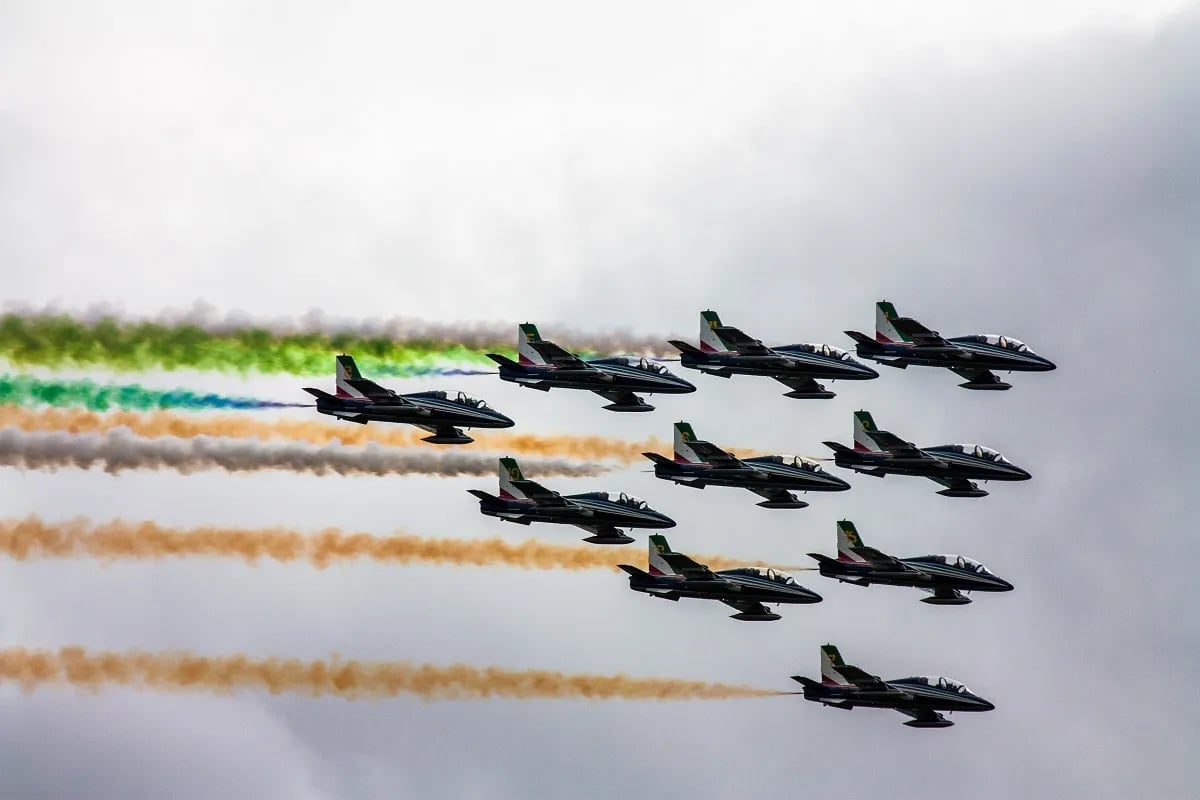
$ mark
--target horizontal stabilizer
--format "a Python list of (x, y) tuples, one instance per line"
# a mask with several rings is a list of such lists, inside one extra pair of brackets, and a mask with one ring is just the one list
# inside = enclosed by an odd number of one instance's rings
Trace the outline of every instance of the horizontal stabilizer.
[(667, 467), (676, 467), (675, 462), (657, 453), (645, 452), (641, 454), (656, 465)]
[(650, 574), (636, 567), (625, 564), (619, 564), (618, 567), (619, 568), (631, 576), (647, 578), (651, 577)]
[(521, 369), (523, 368), (521, 364), (503, 355), (490, 353), (486, 356), (501, 366), (504, 366)]
[(848, 330), (843, 332), (855, 341), (860, 346), (867, 350), (882, 350), (883, 348), (871, 337), (857, 331)]
[(706, 355), (702, 350), (686, 342), (678, 340), (669, 340), (669, 343), (682, 353), (695, 356), (702, 357)]
[(830, 441), (826, 441), (822, 443), (836, 453), (854, 454), (855, 452), (853, 449), (839, 443)]
[(469, 489), (468, 492), (479, 499), (485, 501), (490, 501), (498, 503), (501, 502), (501, 498), (490, 494), (485, 491), (474, 489)]
[(820, 682), (811, 679), (805, 676), (791, 676), (792, 680), (799, 682), (806, 687), (817, 689), (824, 688)]
[(302, 390), (321, 400), (330, 400), (337, 401), (339, 398), (322, 390), (305, 386)]

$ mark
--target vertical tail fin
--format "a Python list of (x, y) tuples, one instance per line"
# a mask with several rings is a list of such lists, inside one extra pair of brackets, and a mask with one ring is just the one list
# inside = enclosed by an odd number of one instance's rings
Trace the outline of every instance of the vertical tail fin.
[(547, 364), (546, 360), (530, 344), (542, 341), (536, 326), (530, 323), (519, 324), (518, 339), (518, 347), (519, 363), (526, 366)]
[(516, 459), (505, 457), (498, 460), (499, 491), (501, 498), (509, 500), (520, 500), (528, 497), (512, 483), (516, 481), (523, 481), (524, 478)]
[(364, 393), (352, 386), (350, 382), (356, 380), (361, 380), (362, 377), (352, 357), (343, 353), (335, 357), (335, 393), (338, 398), (361, 398), (365, 397)]
[(655, 576), (670, 576), (678, 574), (661, 554), (672, 552), (666, 537), (659, 535), (649, 535), (648, 540), (648, 573)]
[(702, 463), (702, 461), (688, 443), (698, 440), (690, 424), (686, 422), (680, 421), (674, 425), (674, 460), (678, 463)]
[(892, 320), (898, 317), (895, 307), (890, 301), (881, 301), (876, 304), (876, 341), (883, 343), (911, 343), (911, 338), (899, 332), (892, 323)]
[(864, 546), (853, 522), (846, 520), (842, 520), (837, 523), (837, 538), (838, 560), (842, 561), (863, 563), (867, 560), (856, 551)]
[(882, 448), (877, 444), (871, 434), (878, 430), (870, 413), (866, 411), (861, 410), (854, 413), (854, 450), (861, 452), (881, 452)]
[(700, 336), (700, 349), (705, 352), (722, 352), (730, 350), (728, 346), (716, 332), (716, 328), (721, 327), (721, 322), (717, 313), (711, 310), (701, 311)]
[(839, 652), (837, 647), (831, 644), (827, 644), (821, 647), (821, 671), (822, 683), (826, 685), (845, 686), (853, 685), (840, 673), (839, 668), (846, 665)]

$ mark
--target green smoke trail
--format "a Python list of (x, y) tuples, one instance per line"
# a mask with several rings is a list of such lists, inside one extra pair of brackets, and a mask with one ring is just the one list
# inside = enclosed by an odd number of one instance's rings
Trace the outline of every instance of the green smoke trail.
[[(257, 327), (211, 333), (193, 324), (168, 325), (159, 323), (108, 318), (89, 323), (66, 316), (27, 316), (11, 313), (0, 316), (0, 353), (13, 365), (53, 367), (101, 367), (122, 371), (177, 370), (184, 369), (305, 375), (322, 375), (332, 372), (334, 353), (352, 353), (366, 375), (405, 377), (447, 373), (447, 364), (491, 364), (482, 351), (443, 341), (425, 340), (399, 341), (346, 334), (303, 333), (281, 334)], [(511, 348), (495, 347), (487, 350), (516, 357)]]
[(157, 390), (134, 384), (118, 385), (101, 384), (88, 380), (54, 380), (18, 375), (0, 375), (0, 405), (71, 407), (81, 407), (93, 411), (125, 410), (144, 411), (175, 409), (205, 410), (210, 409), (245, 410), (273, 408), (302, 407), (307, 404), (282, 402), (195, 392), (183, 389)]

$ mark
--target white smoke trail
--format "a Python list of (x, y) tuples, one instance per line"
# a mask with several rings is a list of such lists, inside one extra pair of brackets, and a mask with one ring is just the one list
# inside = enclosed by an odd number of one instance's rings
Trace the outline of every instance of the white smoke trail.
[[(312, 474), (375, 475), (417, 474), (442, 476), (489, 475), (496, 471), (496, 457), (459, 451), (443, 452), (389, 448), (373, 444), (357, 449), (336, 444), (318, 446), (202, 436), (185, 439), (170, 437), (146, 439), (120, 428), (101, 434), (74, 434), (63, 432), (26, 432), (12, 428), (0, 429), (0, 465), (52, 470), (67, 467), (87, 469), (98, 466), (113, 474), (128, 470), (169, 468), (184, 473), (216, 468), (232, 471), (288, 470)], [(599, 465), (556, 459), (529, 460), (531, 474), (579, 476), (600, 474), (604, 468)]]

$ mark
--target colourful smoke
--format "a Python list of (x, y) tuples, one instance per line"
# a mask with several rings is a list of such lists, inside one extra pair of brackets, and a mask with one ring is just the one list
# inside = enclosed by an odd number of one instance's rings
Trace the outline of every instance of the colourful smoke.
[(518, 699), (551, 698), (654, 700), (712, 700), (773, 696), (783, 693), (743, 686), (669, 678), (641, 678), (622, 675), (573, 674), (550, 670), (516, 670), (455, 664), (444, 666), (396, 661), (357, 661), (335, 656), (327, 660), (305, 661), (286, 658), (252, 658), (243, 654), (215, 657), (175, 651), (157, 653), (141, 651), (88, 651), (81, 647), (64, 647), (56, 651), (13, 647), (0, 650), (0, 681), (15, 683), (27, 692), (45, 685), (70, 685), (92, 691), (112, 686), (165, 691), (203, 691), (223, 693), (249, 689), (264, 690), (273, 694), (296, 693), (312, 697), (333, 696), (348, 700), (413, 695), (428, 700), (507, 698)]
[[(13, 311), (0, 316), (0, 354), (17, 366), (76, 367), (101, 367), (124, 371), (179, 370), (185, 369), (305, 375), (320, 375), (332, 372), (332, 356), (337, 353), (353, 354), (365, 375), (381, 377), (412, 377), (436, 374), (477, 374), (491, 370), (457, 369), (453, 365), (493, 365), (484, 355), (490, 351), (514, 357), (515, 323), (512, 338), (480, 337), (477, 325), (431, 327), (420, 323), (409, 323), (409, 334), (396, 325), (327, 330), (297, 324), (283, 329), (266, 327), (249, 322), (212, 324), (186, 316), (162, 321), (127, 320), (113, 315), (82, 319), (63, 314)], [(603, 352), (637, 352), (661, 355), (665, 350), (661, 340), (607, 333), (584, 343), (563, 341), (585, 356), (605, 345)]]
[(0, 405), (72, 407), (82, 407), (92, 411), (126, 410), (151, 411), (170, 409), (199, 410), (247, 410), (300, 407), (311, 405), (306, 403), (290, 403), (243, 397), (233, 397), (210, 393), (199, 393), (184, 389), (162, 390), (153, 389), (134, 384), (101, 384), (87, 379), (71, 380), (55, 380), (23, 375), (0, 375)]

